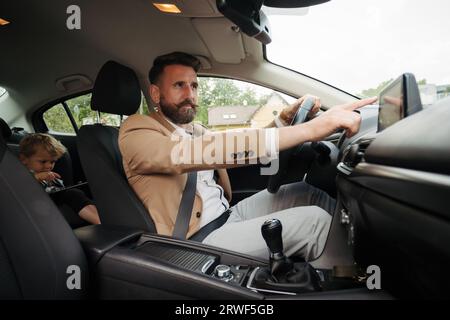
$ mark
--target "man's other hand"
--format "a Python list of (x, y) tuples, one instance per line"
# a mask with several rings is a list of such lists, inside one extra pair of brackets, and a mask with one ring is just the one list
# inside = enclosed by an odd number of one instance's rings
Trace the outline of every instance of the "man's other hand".
[(280, 119), (285, 126), (291, 124), (294, 117), (298, 109), (301, 105), (306, 99), (311, 98), (315, 101), (315, 103), (308, 115), (310, 119), (311, 118), (320, 110), (321, 105), (320, 98), (317, 97), (312, 95), (306, 94), (300, 98), (295, 101), (294, 103), (287, 107), (282, 110), (280, 114)]

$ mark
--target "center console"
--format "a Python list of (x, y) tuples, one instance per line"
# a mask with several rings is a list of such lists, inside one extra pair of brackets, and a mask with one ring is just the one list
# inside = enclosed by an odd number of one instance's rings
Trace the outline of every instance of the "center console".
[(281, 297), (300, 298), (305, 294), (320, 296), (324, 292), (332, 292), (351, 288), (365, 290), (365, 284), (360, 282), (354, 277), (336, 277), (335, 270), (316, 269), (304, 261), (293, 261), (284, 255), (281, 234), (281, 223), (277, 220), (268, 220), (262, 227), (262, 233), (268, 246), (268, 262), (253, 257), (215, 247), (207, 246), (197, 242), (144, 233), (141, 231), (124, 228), (98, 225), (85, 227), (74, 230), (87, 253), (90, 264), (91, 276), (96, 287), (92, 290), (102, 299), (249, 299), (257, 300)]

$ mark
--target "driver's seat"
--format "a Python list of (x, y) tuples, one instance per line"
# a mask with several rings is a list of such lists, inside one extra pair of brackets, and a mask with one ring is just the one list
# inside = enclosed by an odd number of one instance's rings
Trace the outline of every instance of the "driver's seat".
[[(122, 166), (122, 159), (118, 145), (118, 128), (101, 124), (83, 125), (78, 132), (77, 145), (82, 166), (86, 175), (92, 194), (99, 212), (101, 224), (129, 227), (149, 232), (156, 233), (156, 228), (145, 207), (129, 185)], [(91, 106), (92, 110), (119, 115), (131, 115), (137, 111), (141, 102), (141, 89), (136, 75), (133, 70), (114, 61), (107, 61), (99, 72), (95, 82), (92, 94)]]

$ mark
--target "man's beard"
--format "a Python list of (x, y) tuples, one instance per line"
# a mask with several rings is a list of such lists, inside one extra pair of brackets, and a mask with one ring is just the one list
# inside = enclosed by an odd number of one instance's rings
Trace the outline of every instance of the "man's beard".
[[(183, 100), (181, 103), (176, 104), (170, 103), (166, 103), (164, 98), (161, 97), (159, 105), (161, 109), (165, 116), (169, 118), (173, 123), (178, 124), (186, 124), (192, 122), (197, 112), (198, 105), (194, 104), (192, 100), (188, 99)], [(192, 106), (190, 108), (186, 106)]]

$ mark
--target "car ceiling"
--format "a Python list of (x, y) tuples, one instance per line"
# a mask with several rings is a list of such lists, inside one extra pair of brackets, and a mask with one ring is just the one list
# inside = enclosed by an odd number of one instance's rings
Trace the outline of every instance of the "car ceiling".
[[(0, 29), (2, 50), (0, 52), (0, 85), (6, 88), (12, 96), (16, 96), (20, 104), (28, 106), (61, 96), (65, 96), (69, 92), (60, 92), (55, 85), (56, 80), (72, 75), (81, 74), (93, 81), (102, 64), (111, 59), (127, 65), (136, 70), (140, 79), (145, 83), (147, 79), (147, 73), (155, 56), (177, 50), (181, 50), (207, 58), (213, 72), (215, 66), (219, 66), (223, 57), (227, 56), (232, 58), (226, 64), (240, 63), (244, 56), (242, 34), (237, 34), (230, 29), (232, 24), (217, 11), (214, 0), (186, 1), (178, 1), (185, 14), (181, 16), (164, 14), (155, 9), (150, 0), (117, 0), (73, 1), (59, 0), (57, 1), (30, 1), (26, 3), (19, 1), (2, 1), (0, 5), (0, 17), (9, 20), (10, 24)], [(66, 11), (67, 7), (73, 4), (79, 5), (81, 12), (81, 30), (67, 30), (66, 21), (69, 15)], [(223, 25), (230, 24), (226, 34), (219, 35), (221, 40), (206, 30), (212, 23), (217, 26), (212, 30), (223, 29)], [(253, 41), (259, 49), (258, 55), (262, 56), (261, 46), (252, 39), (246, 39)], [(79, 91), (85, 88), (73, 88)]]
[[(11, 22), (5, 27), (0, 27), (0, 85), (8, 90), (10, 107), (7, 112), (0, 110), (2, 117), (11, 123), (19, 121), (20, 125), (27, 127), (34, 110), (56, 99), (76, 94), (91, 89), (97, 73), (106, 61), (113, 60), (133, 68), (136, 72), (143, 88), (148, 86), (147, 75), (155, 56), (174, 51), (184, 51), (198, 56), (205, 63), (199, 74), (226, 76), (257, 83), (296, 96), (308, 93), (320, 96), (324, 105), (333, 105), (354, 100), (352, 96), (307, 77), (264, 61), (263, 45), (254, 39), (232, 29), (233, 24), (219, 13), (215, 5), (215, 0), (197, 0), (193, 1), (173, 0), (185, 13), (181, 15), (171, 15), (162, 13), (155, 8), (150, 0), (85, 0), (31, 1), (25, 2), (8, 0), (0, 2), (0, 17)], [(79, 5), (81, 13), (81, 30), (69, 30), (66, 26), (68, 5)], [(80, 75), (89, 80), (71, 83), (66, 90), (59, 89), (56, 81)], [(147, 102), (152, 103), (147, 95)]]

